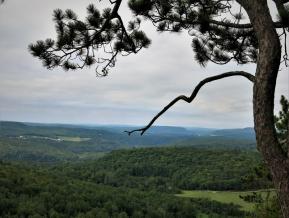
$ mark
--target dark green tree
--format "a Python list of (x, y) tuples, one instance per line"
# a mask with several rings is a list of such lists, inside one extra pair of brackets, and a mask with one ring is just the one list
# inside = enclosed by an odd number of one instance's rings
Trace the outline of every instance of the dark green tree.
[[(242, 71), (232, 71), (216, 75), (203, 80), (195, 88), (190, 96), (178, 96), (156, 115), (148, 125), (143, 128), (128, 132), (128, 134), (139, 131), (143, 134), (155, 121), (159, 117), (178, 101), (182, 100), (189, 103), (193, 101), (202, 86), (210, 82), (232, 76), (241, 76), (253, 83), (253, 105), (255, 129), (258, 149), (261, 153), (272, 175), (274, 184), (277, 189), (282, 211), (284, 217), (289, 217), (289, 161), (288, 154), (284, 152), (278, 140), (274, 122), (274, 96), (277, 76), (281, 62), (288, 64), (288, 59), (286, 39), (288, 33), (289, 19), (289, 14), (287, 6), (288, 0), (273, 0), (278, 11), (279, 21), (273, 21), (266, 0), (166, 0), (128, 0), (128, 6), (135, 15), (126, 28), (118, 11), (123, 0), (110, 0), (113, 9), (106, 8), (101, 12), (93, 5), (89, 5), (87, 9), (88, 16), (85, 21), (81, 21), (73, 11), (69, 10), (64, 11), (57, 9), (54, 13), (54, 19), (56, 26), (57, 36), (56, 40), (48, 39), (44, 41), (39, 41), (29, 46), (31, 54), (43, 61), (44, 66), (50, 69), (60, 66), (67, 70), (72, 70), (95, 64), (102, 65), (101, 69), (96, 68), (97, 75), (106, 76), (110, 68), (114, 66), (118, 55), (128, 55), (132, 53), (138, 53), (141, 49), (149, 46), (150, 40), (140, 29), (141, 19), (145, 18), (151, 21), (158, 31), (165, 32), (178, 32), (186, 29), (192, 37), (192, 44), (196, 60), (204, 67), (209, 61), (218, 64), (226, 64), (231, 61), (235, 61), (240, 64), (256, 63), (256, 70), (255, 75)], [(240, 9), (238, 13), (232, 12), (235, 7)], [(284, 39), (283, 54), (282, 56), (281, 44)], [(248, 23), (241, 19), (247, 16)], [(96, 58), (96, 52), (103, 57)]]
[(280, 100), (281, 108), (278, 115), (275, 115), (275, 124), (278, 136), (279, 141), (283, 148), (284, 152), (287, 152), (289, 157), (288, 140), (289, 140), (288, 135), (288, 130), (289, 122), (288, 124), (289, 116), (289, 103), (285, 96), (282, 95)]

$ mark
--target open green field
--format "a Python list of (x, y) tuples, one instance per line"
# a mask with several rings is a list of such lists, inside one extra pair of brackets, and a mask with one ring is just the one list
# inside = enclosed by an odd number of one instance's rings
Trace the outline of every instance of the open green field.
[(64, 141), (75, 142), (81, 142), (88, 141), (92, 138), (84, 138), (78, 137), (64, 136), (58, 136), (58, 138)]
[(231, 203), (235, 204), (240, 205), (243, 210), (246, 211), (250, 211), (254, 210), (255, 204), (256, 203), (252, 203), (246, 202), (239, 197), (240, 196), (245, 196), (254, 192), (261, 193), (263, 200), (267, 197), (269, 191), (269, 197), (275, 195), (275, 194), (274, 190), (268, 190), (248, 191), (242, 191), (238, 192), (232, 191), (208, 191), (204, 190), (190, 191), (184, 190), (181, 194), (177, 194), (175, 195), (179, 197), (194, 198), (204, 198), (217, 201), (223, 203)]
[(108, 153), (106, 152), (82, 152), (84, 153), (77, 154), (78, 158), (81, 160), (94, 159), (98, 159), (103, 157)]

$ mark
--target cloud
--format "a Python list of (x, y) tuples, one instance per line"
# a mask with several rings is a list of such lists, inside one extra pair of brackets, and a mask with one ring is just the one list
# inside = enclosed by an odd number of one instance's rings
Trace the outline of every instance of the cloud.
[[(65, 72), (60, 69), (51, 71), (42, 67), (40, 62), (31, 56), (27, 50), (28, 44), (37, 40), (55, 36), (54, 25), (52, 21), (52, 11), (56, 8), (73, 8), (81, 17), (85, 17), (85, 8), (91, 1), (52, 0), (48, 1), (31, 0), (21, 1), (11, 0), (0, 8), (0, 103), (0, 120), (13, 120), (43, 122), (93, 123), (135, 124), (139, 125), (145, 124), (161, 109), (170, 101), (177, 96), (183, 94), (189, 95), (197, 83), (205, 77), (228, 71), (241, 69), (254, 73), (254, 65), (239, 66), (233, 63), (223, 66), (218, 66), (210, 64), (205, 68), (200, 67), (194, 60), (191, 46), (191, 39), (186, 32), (179, 34), (157, 33), (149, 23), (144, 23), (143, 28), (152, 41), (150, 48), (142, 51), (138, 54), (119, 58), (116, 66), (106, 78), (96, 78), (94, 68), (85, 69), (74, 72)], [(179, 125), (213, 127), (237, 127), (252, 126), (252, 85), (243, 78), (228, 78), (204, 86), (193, 104), (178, 103), (156, 123), (160, 125)], [(283, 69), (278, 79), (276, 97), (277, 103), (281, 94), (288, 94), (288, 69)], [(124, 5), (121, 11), (127, 21), (131, 15)]]

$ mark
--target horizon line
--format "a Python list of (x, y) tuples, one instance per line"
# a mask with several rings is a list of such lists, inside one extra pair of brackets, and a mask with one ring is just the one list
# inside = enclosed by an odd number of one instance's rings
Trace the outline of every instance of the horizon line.
[[(107, 123), (103, 124), (99, 123), (75, 123), (57, 122), (53, 122), (29, 121), (9, 120), (0, 120), (0, 122), (10, 122), (31, 124), (35, 124), (54, 125), (62, 125), (81, 126), (100, 127), (106, 127), (113, 126), (118, 127), (116, 126), (123, 127), (142, 127), (146, 125), (130, 124), (120, 124), (122, 123), (115, 124)], [(175, 127), (190, 128), (209, 129), (239, 129), (254, 128), (253, 126), (239, 127), (219, 128), (213, 127), (193, 126), (183, 125), (185, 126), (179, 125), (153, 125), (152, 128), (155, 127)]]

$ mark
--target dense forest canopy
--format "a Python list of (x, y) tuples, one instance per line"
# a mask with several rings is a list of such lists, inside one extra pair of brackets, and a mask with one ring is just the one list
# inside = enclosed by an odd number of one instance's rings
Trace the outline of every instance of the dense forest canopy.
[(242, 211), (235, 205), (223, 204), (202, 199), (184, 199), (158, 192), (152, 191), (140, 191), (136, 189), (131, 189), (123, 187), (118, 188), (109, 186), (98, 185), (90, 181), (70, 177), (60, 172), (51, 170), (28, 168), (24, 166), (4, 163), (0, 162), (0, 185), (0, 216), (5, 218), (12, 217), (42, 217), (46, 216), (53, 217), (93, 217), (110, 218), (108, 217), (120, 218), (135, 217), (133, 218), (146, 217), (185, 217), (196, 217), (201, 214), (206, 214), (217, 218), (228, 217), (243, 217), (246, 213)]

